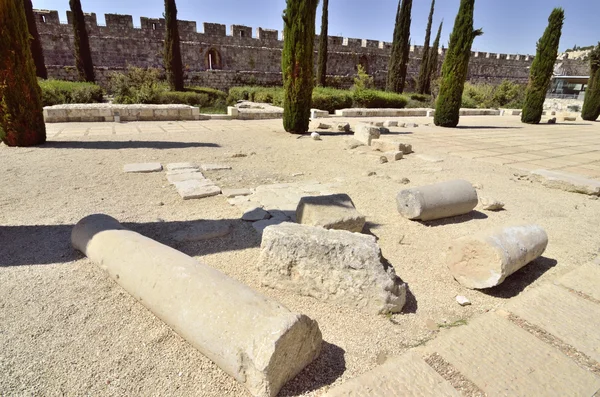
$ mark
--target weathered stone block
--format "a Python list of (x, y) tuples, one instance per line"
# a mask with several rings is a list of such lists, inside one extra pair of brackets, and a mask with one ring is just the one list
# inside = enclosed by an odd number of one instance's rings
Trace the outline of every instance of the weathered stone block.
[(357, 211), (350, 197), (346, 194), (334, 194), (336, 195), (302, 197), (296, 209), (296, 218), (298, 223), (313, 226), (319, 226), (328, 229), (337, 229), (360, 233), (364, 227), (365, 221), (365, 217)]
[(160, 163), (136, 163), (132, 164), (128, 164), (124, 165), (124, 173), (146, 173), (157, 172), (162, 171), (163, 167)]
[(366, 145), (371, 146), (371, 142), (376, 139), (380, 137), (381, 133), (379, 128), (368, 124), (359, 124), (356, 129), (354, 136), (355, 139), (365, 144)]
[(208, 184), (204, 181), (194, 180), (184, 180), (186, 181), (176, 182), (174, 184), (177, 190), (181, 197), (185, 200), (192, 199), (196, 199), (208, 197), (220, 194), (221, 191), (220, 188), (214, 185)]
[(382, 139), (374, 139), (371, 143), (372, 149), (384, 152), (394, 152), (399, 151), (404, 154), (408, 154), (412, 153), (412, 145), (398, 142), (381, 140)]
[(400, 312), (406, 300), (406, 285), (397, 276), (392, 266), (382, 264), (380, 250), (375, 237), (341, 230), (329, 230), (318, 227), (288, 223), (267, 227), (263, 233), (258, 268), (263, 285), (313, 297), (320, 300), (341, 304), (371, 313)]

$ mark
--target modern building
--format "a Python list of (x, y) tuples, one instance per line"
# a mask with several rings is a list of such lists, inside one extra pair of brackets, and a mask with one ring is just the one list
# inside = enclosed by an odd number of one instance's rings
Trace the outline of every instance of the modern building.
[(578, 99), (583, 100), (589, 79), (589, 76), (553, 76), (552, 79), (551, 86), (547, 94), (548, 98)]

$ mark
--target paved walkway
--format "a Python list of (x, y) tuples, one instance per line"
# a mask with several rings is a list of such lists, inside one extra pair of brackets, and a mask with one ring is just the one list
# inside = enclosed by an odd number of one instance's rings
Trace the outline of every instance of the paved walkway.
[(424, 347), (415, 349), (329, 391), (325, 396), (456, 396), (460, 395), (477, 396), (600, 396), (600, 260), (583, 266), (559, 279), (555, 284), (547, 284), (531, 290), (514, 299), (502, 310), (486, 314), (472, 320), (469, 324), (445, 332)]
[[(600, 122), (569, 122), (553, 125), (544, 124), (536, 125), (523, 125), (518, 116), (462, 116), (459, 128), (449, 129), (433, 127), (431, 118), (391, 118), (402, 123), (409, 122), (418, 124), (419, 128), (391, 128), (392, 133), (400, 135), (405, 142), (412, 144), (417, 153), (443, 153), (489, 163), (506, 165), (527, 171), (537, 169), (558, 170), (600, 180)], [(254, 121), (232, 120), (210, 120), (206, 121), (103, 123), (65, 123), (47, 124), (48, 139), (62, 139), (80, 136), (100, 136), (154, 134), (167, 132), (238, 131), (258, 129), (282, 132), (281, 120), (258, 120)], [(387, 118), (328, 118), (322, 120), (326, 123), (349, 122), (353, 125), (361, 121), (383, 121)]]

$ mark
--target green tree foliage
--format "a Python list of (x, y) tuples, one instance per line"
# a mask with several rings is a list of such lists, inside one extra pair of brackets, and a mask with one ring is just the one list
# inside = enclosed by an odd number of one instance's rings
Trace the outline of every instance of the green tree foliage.
[(467, 77), (469, 60), (471, 55), (471, 49), (474, 39), (478, 36), (483, 34), (481, 29), (473, 30), (473, 17), (475, 0), (461, 0), (460, 6), (452, 33), (450, 37), (449, 46), (442, 68), (442, 78), (434, 118), (435, 125), (445, 127), (457, 127), (459, 120), (459, 116), (465, 82)]
[(433, 78), (437, 75), (438, 69), (439, 50), (439, 46), (443, 25), (443, 20), (439, 27), (436, 38), (434, 41), (432, 48), (430, 48), (429, 55), (427, 61), (426, 78), (425, 82), (424, 89), (425, 94), (431, 94), (431, 85)]
[(180, 43), (177, 21), (177, 10), (175, 0), (165, 0), (165, 11), (166, 31), (164, 49), (164, 65), (166, 72), (166, 78), (172, 91), (184, 91), (184, 86), (183, 65), (181, 56)]
[(9, 146), (31, 146), (41, 144), (46, 141), (46, 134), (41, 101), (41, 91), (37, 82), (36, 71), (29, 44), (29, 35), (24, 6), (22, 1), (12, 0), (0, 0), (0, 139)]
[(428, 73), (428, 59), (430, 55), (430, 47), (431, 31), (433, 20), (434, 10), (435, 4), (435, 0), (432, 1), (426, 32), (425, 41), (423, 49), (423, 54), (418, 78), (417, 87), (417, 92), (421, 94), (425, 94), (427, 85)]
[(597, 46), (590, 52), (590, 76), (581, 115), (584, 120), (595, 121), (600, 115), (600, 41)]
[(286, 0), (287, 6), (283, 14), (284, 26), (284, 44), (282, 56), (282, 68), (284, 87), (284, 112), (283, 121), (284, 127), (287, 132), (302, 134), (308, 131), (310, 117), (311, 101), (313, 86), (314, 38), (316, 11), (319, 0)]
[(522, 111), (521, 121), (525, 123), (536, 124), (540, 122), (543, 111), (543, 106), (548, 89), (550, 85), (555, 64), (558, 54), (558, 50), (564, 19), (564, 10), (561, 8), (555, 8), (548, 19), (549, 23), (543, 35), (538, 42), (536, 55), (531, 66), (529, 81), (526, 92), (525, 104)]
[(319, 86), (326, 87), (327, 58), (328, 52), (328, 4), (329, 0), (323, 0), (323, 8), (321, 30), (319, 46), (318, 60), (317, 75), (317, 83)]
[(39, 35), (35, 21), (35, 17), (31, 0), (23, 0), (24, 4), (29, 33), (31, 37), (30, 44), (30, 48), (36, 69), (37, 76), (44, 79), (47, 79), (47, 70), (45, 64), (43, 52)]
[(84, 16), (82, 9), (80, 0), (69, 0), (70, 7), (72, 12), (72, 22), (74, 34), (74, 54), (76, 62), (76, 66), (79, 76), (80, 81), (95, 82), (95, 78), (92, 59), (90, 50), (88, 33), (86, 28)]
[(411, 20), (412, 0), (400, 0), (398, 6), (391, 53), (388, 70), (387, 83), (387, 90), (398, 93), (402, 93), (404, 89), (406, 79), (407, 67), (410, 49), (410, 30)]

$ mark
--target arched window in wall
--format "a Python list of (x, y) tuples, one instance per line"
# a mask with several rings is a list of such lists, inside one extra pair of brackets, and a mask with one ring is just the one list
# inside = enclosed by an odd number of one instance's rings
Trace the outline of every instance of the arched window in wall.
[(359, 59), (359, 63), (358, 64), (362, 66), (366, 73), (368, 74), (370, 73), (369, 66), (369, 61), (366, 55), (362, 55)]
[(215, 70), (222, 69), (222, 59), (220, 53), (215, 48), (211, 48), (207, 51), (205, 59), (206, 69), (211, 70)]

